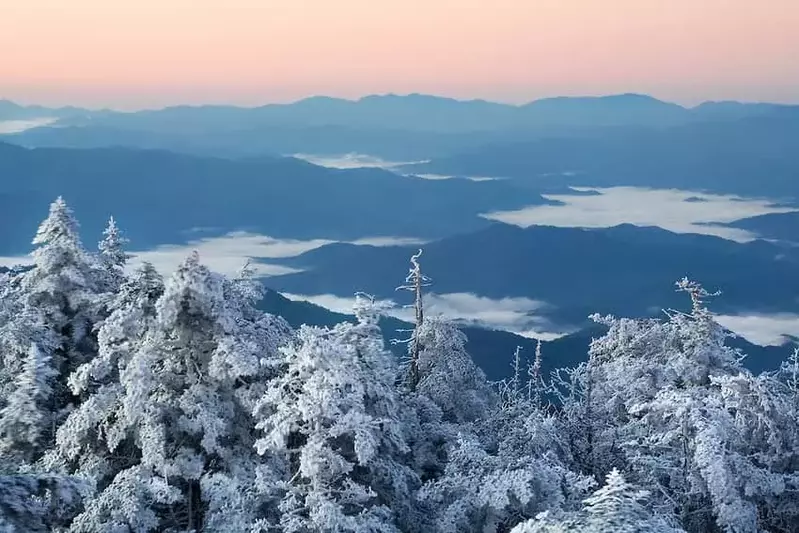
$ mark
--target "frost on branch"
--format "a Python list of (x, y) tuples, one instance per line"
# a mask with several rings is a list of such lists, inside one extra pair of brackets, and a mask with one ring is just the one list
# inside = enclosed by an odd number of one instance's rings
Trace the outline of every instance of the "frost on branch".
[(97, 281), (92, 259), (83, 249), (77, 231), (77, 223), (63, 199), (59, 198), (50, 207), (49, 216), (41, 224), (33, 241), (37, 247), (33, 253), (34, 268), (18, 274), (3, 289), (5, 323), (0, 325), (3, 366), (0, 370), (0, 385), (4, 393), (0, 401), (5, 450), (26, 461), (35, 461), (44, 448), (52, 444), (55, 428), (78, 400), (69, 389), (66, 381), (73, 370), (91, 358), (96, 351), (96, 341), (92, 331), (100, 316)]
[(258, 453), (279, 458), (285, 475), (277, 484), (281, 514), (274, 525), (287, 533), (338, 532), (392, 532), (407, 531), (401, 524), (411, 521), (411, 492), (417, 480), (405, 462), (408, 454), (401, 404), (394, 388), (395, 367), (391, 355), (385, 351), (379, 331), (364, 309), (359, 309), (360, 321), (356, 324), (341, 324), (330, 330), (303, 326), (297, 334), (297, 340), (283, 350), (284, 360), (279, 375), (270, 382), (256, 409), (257, 427), (264, 434), (257, 442)]
[(423, 342), (420, 338), (419, 333), (419, 329), (424, 323), (423, 288), (429, 286), (431, 280), (422, 273), (421, 266), (419, 260), (422, 254), (422, 250), (420, 250), (410, 258), (411, 266), (404, 284), (396, 289), (413, 292), (414, 296), (414, 302), (412, 306), (414, 310), (415, 322), (415, 327), (411, 337), (408, 341), (409, 345), (409, 354), (407, 383), (411, 391), (415, 390), (421, 378), (420, 361), (420, 353), (423, 347)]
[(59, 430), (57, 448), (49, 458), (51, 464), (92, 479), (98, 490), (73, 525), (73, 531), (117, 531), (120, 526), (135, 532), (170, 530), (250, 531), (261, 501), (254, 482), (259, 461), (253, 447), (251, 404), (266, 370), (260, 359), (272, 357), (274, 334), (250, 307), (236, 281), (227, 280), (203, 267), (194, 253), (178, 269), (163, 289), (152, 267), (145, 265), (122, 287), (113, 312), (100, 330), (101, 348), (97, 358), (77, 371), (72, 383), (76, 389), (93, 391)]
[(125, 252), (124, 247), (128, 240), (122, 234), (116, 223), (114, 218), (110, 217), (106, 228), (103, 233), (103, 239), (98, 243), (100, 270), (101, 268), (101, 281), (104, 291), (112, 294), (116, 292), (124, 280), (124, 269), (128, 260), (131, 256)]
[(667, 533), (685, 533), (680, 529), (675, 527), (663, 518), (653, 515), (644, 505), (649, 492), (637, 490), (630, 484), (626, 482), (622, 475), (615, 468), (607, 475), (605, 484), (584, 501), (584, 506), (579, 512), (555, 513), (548, 511), (543, 513), (534, 519), (520, 524), (513, 529), (510, 533)]
[(45, 533), (53, 531), (67, 520), (70, 512), (85, 494), (85, 485), (77, 479), (44, 473), (8, 473), (7, 468), (1, 468), (0, 473), (0, 530), (4, 533)]
[(751, 533), (780, 528), (796, 519), (796, 508), (785, 504), (797, 486), (795, 467), (799, 458), (795, 432), (779, 428), (787, 424), (784, 395), (770, 376), (753, 376), (740, 365), (741, 354), (724, 344), (728, 335), (702, 303), (708, 293), (697, 284), (683, 280), (678, 287), (691, 295), (691, 313), (670, 312), (667, 321), (602, 318), (610, 331), (592, 343), (588, 362), (571, 374), (572, 392), (564, 397), (563, 420), (577, 468), (599, 475), (616, 467), (629, 473), (631, 481), (651, 492), (650, 507), (665, 516), (674, 510), (685, 529), (690, 532), (721, 531), (732, 533)]

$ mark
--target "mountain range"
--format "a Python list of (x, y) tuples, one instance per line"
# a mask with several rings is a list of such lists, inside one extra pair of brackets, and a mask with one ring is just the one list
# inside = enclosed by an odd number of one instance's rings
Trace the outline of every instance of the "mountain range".
[(605, 136), (608, 129), (636, 127), (658, 128), (710, 121), (725, 121), (756, 117), (771, 117), (796, 114), (799, 106), (729, 102), (707, 102), (691, 109), (639, 94), (627, 94), (593, 97), (559, 97), (536, 100), (524, 105), (514, 105), (476, 100), (464, 101), (434, 96), (416, 94), (404, 95), (369, 95), (356, 101), (319, 96), (288, 104), (273, 104), (249, 108), (230, 106), (178, 106), (133, 112), (63, 108), (50, 109), (39, 106), (21, 106), (8, 101), (0, 101), (0, 120), (49, 117), (58, 119), (55, 124), (7, 136), (10, 141), (29, 146), (54, 146), (88, 148), (118, 145), (176, 150), (189, 153), (235, 157), (298, 153), (334, 154), (357, 152), (395, 159), (424, 159), (455, 154), (486, 144), (538, 139), (554, 136)]
[[(585, 328), (587, 315), (594, 312), (628, 316), (648, 316), (666, 307), (679, 307), (684, 297), (674, 292), (674, 282), (685, 276), (724, 292), (713, 304), (713, 309), (721, 313), (762, 313), (795, 311), (799, 288), (799, 249), (758, 240), (747, 243), (738, 243), (714, 236), (674, 233), (655, 227), (640, 227), (627, 224), (614, 227), (593, 229), (534, 226), (524, 229), (502, 223), (481, 230), (428, 243), (424, 248), (424, 270), (435, 281), (431, 290), (439, 294), (471, 293), (493, 299), (525, 297), (548, 304), (540, 312), (557, 325)], [(392, 298), (398, 281), (403, 279), (408, 259), (417, 249), (406, 246), (378, 247), (346, 244), (330, 244), (278, 262), (304, 271), (270, 278), (270, 287), (291, 294), (349, 296), (358, 291), (365, 291), (379, 298)]]
[(379, 128), (449, 132), (474, 131), (532, 126), (574, 125), (579, 126), (605, 126), (639, 124), (666, 125), (707, 118), (742, 118), (747, 116), (766, 115), (791, 107), (779, 104), (728, 102), (706, 102), (691, 108), (660, 100), (647, 95), (629, 93), (604, 96), (543, 98), (520, 105), (516, 105), (478, 100), (463, 100), (415, 93), (406, 95), (387, 94), (366, 96), (356, 100), (316, 96), (285, 104), (269, 104), (257, 107), (241, 107), (225, 105), (174, 106), (161, 109), (130, 112), (82, 109), (73, 107), (53, 108), (19, 105), (7, 100), (0, 100), (0, 120), (49, 116), (61, 118), (64, 124), (81, 125), (96, 121), (136, 129), (159, 129), (171, 131), (186, 131), (200, 127), (240, 129), (244, 126), (313, 126), (342, 125), (354, 127)]
[(497, 208), (514, 209), (527, 205), (548, 203), (535, 190), (506, 181), (430, 180), (411, 178), (376, 168), (341, 170), (324, 168), (297, 159), (264, 157), (235, 160), (179, 154), (165, 151), (116, 148), (81, 150), (50, 148), (28, 149), (0, 142), (0, 226), (5, 227), (0, 243), (0, 254), (27, 253), (32, 231), (43, 215), (42, 208), (61, 194), (71, 203), (89, 235), (98, 236), (108, 215), (116, 216), (139, 251), (160, 244), (180, 244), (186, 241), (186, 231), (195, 228), (217, 228), (217, 234), (244, 230), (277, 238), (350, 240), (380, 236), (431, 239), (488, 226), (490, 222), (477, 215)]
[[(724, 293), (710, 307), (723, 314), (794, 313), (799, 285), (799, 249), (785, 241), (797, 242), (799, 222), (796, 212), (759, 215), (726, 224), (776, 241), (737, 243), (719, 238), (630, 225), (593, 229), (534, 226), (526, 229), (494, 223), (480, 214), (558, 203), (543, 196), (555, 193), (577, 194), (569, 186), (675, 188), (763, 198), (793, 206), (799, 206), (799, 106), (713, 102), (687, 108), (641, 95), (626, 94), (606, 97), (545, 99), (518, 106), (481, 101), (462, 101), (422, 95), (366, 97), (356, 101), (317, 97), (290, 104), (245, 108), (229, 106), (183, 106), (131, 113), (18, 105), (0, 100), (0, 121), (56, 118), (56, 123), (0, 137), (0, 186), (0, 255), (26, 254), (33, 232), (51, 199), (63, 194), (81, 220), (86, 243), (98, 238), (106, 218), (113, 213), (137, 251), (236, 231), (286, 239), (353, 241), (366, 237), (411, 237), (426, 241), (423, 263), (437, 295), (469, 294), (494, 300), (521, 298), (542, 303), (534, 312), (552, 325), (575, 332), (545, 345), (556, 367), (580, 360), (597, 327), (585, 318), (593, 312), (630, 316), (655, 316), (664, 308), (685, 308), (685, 297), (674, 292), (673, 282), (686, 275)], [(361, 290), (392, 299), (416, 246), (373, 246), (333, 243), (295, 257), (268, 261), (302, 271), (266, 279), (272, 290), (263, 304), (296, 322), (329, 323), (342, 316), (304, 302), (289, 301), (279, 294), (349, 296)], [(506, 375), (516, 345), (532, 354), (533, 340), (511, 333), (466, 325), (471, 352), (493, 380)], [(345, 154), (353, 151), (399, 162), (391, 171), (378, 168), (328, 169), (283, 154)], [(739, 339), (758, 369), (785, 355), (783, 348), (759, 348)], [(413, 175), (494, 176), (505, 179), (477, 182), (464, 179), (428, 180)], [(395, 318), (384, 321), (386, 335), (407, 326)]]
[(604, 131), (602, 135), (559, 136), (486, 145), (424, 163), (404, 166), (406, 172), (510, 177), (538, 183), (563, 182), (563, 173), (569, 173), (568, 182), (573, 185), (602, 187), (623, 185), (709, 191), (758, 197), (799, 198), (799, 188), (796, 171), (799, 166), (799, 113), (784, 113), (775, 115), (693, 123), (661, 128), (630, 127)]

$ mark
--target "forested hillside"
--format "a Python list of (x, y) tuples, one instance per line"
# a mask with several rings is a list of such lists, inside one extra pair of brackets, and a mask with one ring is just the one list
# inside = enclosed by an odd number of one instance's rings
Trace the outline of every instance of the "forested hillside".
[(325, 326), (291, 326), (283, 318), (258, 310), (263, 291), (246, 265), (232, 278), (210, 271), (194, 252), (165, 280), (150, 264), (129, 268), (124, 235), (112, 218), (96, 251), (84, 248), (71, 209), (59, 197), (33, 237), (32, 269), (0, 273), (0, 532), (14, 532), (481, 533), (605, 532), (782, 533), (799, 531), (799, 357), (796, 353), (774, 371), (754, 375), (742, 365), (745, 354), (729, 346), (726, 331), (713, 319), (711, 293), (692, 280), (676, 282), (689, 311), (671, 311), (658, 320), (593, 316), (608, 332), (593, 341), (577, 366), (545, 373), (546, 350), (540, 347), (529, 359), (518, 352), (507, 380), (491, 383), (466, 350), (466, 336), (454, 325), (423, 311), (421, 294), (428, 284), (417, 254), (402, 285), (416, 312), (412, 331), (397, 333), (406, 357), (396, 358), (377, 325), (384, 310), (369, 295), (358, 294), (354, 321)]

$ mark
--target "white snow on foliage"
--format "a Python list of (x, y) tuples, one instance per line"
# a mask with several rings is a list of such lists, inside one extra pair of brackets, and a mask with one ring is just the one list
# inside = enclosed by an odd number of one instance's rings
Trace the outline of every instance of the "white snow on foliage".
[[(214, 272), (193, 251), (166, 277), (148, 262), (130, 269), (123, 231), (111, 219), (96, 252), (83, 247), (69, 206), (59, 197), (34, 237), (33, 269), (0, 275), (0, 533), (568, 533), (788, 533), (797, 531), (799, 511), (799, 349), (775, 371), (754, 376), (740, 364), (744, 354), (727, 347), (725, 330), (707, 306), (712, 294), (693, 281), (682, 279), (675, 287), (686, 295), (686, 311), (671, 310), (658, 320), (594, 316), (609, 332), (593, 341), (583, 364), (542, 377), (542, 347), (525, 369), (518, 352), (507, 380), (491, 384), (466, 350), (466, 338), (453, 322), (429, 312), (416, 287), (407, 362), (388, 351), (377, 323), (386, 306), (363, 294), (355, 298), (355, 323), (292, 330), (284, 320), (255, 308), (262, 289), (248, 266), (233, 277)], [(413, 259), (417, 279), (424, 279), (418, 254)]]

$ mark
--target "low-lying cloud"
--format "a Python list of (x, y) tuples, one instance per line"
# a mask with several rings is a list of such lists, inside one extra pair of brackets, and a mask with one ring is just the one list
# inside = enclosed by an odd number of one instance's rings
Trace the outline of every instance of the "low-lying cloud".
[(755, 234), (744, 230), (718, 225), (761, 214), (793, 212), (796, 208), (775, 205), (773, 201), (728, 195), (719, 195), (673, 189), (654, 189), (631, 187), (593, 188), (574, 188), (577, 192), (595, 191), (600, 194), (588, 195), (577, 195), (561, 194), (543, 195), (546, 199), (562, 202), (563, 205), (538, 205), (512, 211), (499, 211), (481, 214), (485, 218), (523, 227), (535, 225), (546, 225), (564, 227), (610, 227), (625, 223), (643, 226), (656, 226), (678, 233), (693, 233), (713, 235), (732, 240), (744, 242), (757, 238)]
[[(279, 239), (259, 234), (244, 232), (233, 232), (224, 235), (190, 240), (184, 244), (164, 244), (148, 250), (130, 252), (132, 257), (129, 263), (129, 269), (133, 269), (145, 262), (149, 262), (163, 275), (170, 275), (194, 249), (199, 253), (201, 261), (211, 269), (226, 275), (235, 275), (248, 261), (259, 276), (267, 277), (295, 273), (301, 270), (269, 263), (269, 259), (294, 257), (306, 252), (337, 241), (325, 239), (300, 240), (294, 239)], [(427, 241), (418, 238), (381, 236), (379, 237), (366, 237), (349, 242), (353, 244), (375, 246), (402, 246), (422, 244)], [(10, 267), (16, 265), (31, 264), (31, 259), (29, 255), (0, 257), (0, 266)], [(186, 233), (193, 234), (203, 233), (207, 229), (195, 228)]]
[(338, 155), (327, 155), (329, 156), (298, 153), (289, 155), (292, 157), (303, 160), (316, 165), (329, 168), (342, 169), (365, 168), (376, 168), (389, 169), (403, 165), (425, 163), (429, 161), (390, 161), (374, 156), (363, 154), (353, 153)]
[(169, 244), (159, 246), (151, 250), (134, 252), (129, 265), (134, 268), (144, 262), (150, 262), (162, 274), (167, 275), (175, 270), (194, 249), (198, 252), (203, 263), (213, 270), (228, 275), (235, 274), (248, 260), (259, 276), (274, 276), (292, 273), (298, 270), (261, 261), (263, 259), (292, 257), (333, 242), (329, 240), (281, 240), (262, 235), (240, 232), (235, 232), (222, 236), (195, 240), (185, 244), (177, 245)]
[(416, 174), (410, 173), (412, 174), (402, 174), (408, 177), (415, 177), (423, 179), (434, 180), (463, 179), (476, 182), (491, 181), (500, 180), (505, 178), (486, 176), (449, 175), (445, 174), (424, 173)]
[(10, 120), (0, 121), (0, 134), (13, 134), (22, 132), (33, 128), (47, 126), (57, 121), (57, 118), (44, 117), (40, 118), (19, 120)]
[[(353, 153), (338, 155), (320, 155), (297, 153), (290, 156), (319, 166), (336, 169), (375, 168), (396, 171), (397, 167), (409, 165), (429, 163), (429, 160), (413, 161), (391, 161), (365, 154)], [(502, 178), (487, 176), (462, 176), (426, 173), (417, 174), (413, 173), (401, 172), (400, 174), (407, 177), (414, 177), (432, 180), (441, 180), (461, 178), (476, 182), (497, 180)]]
[[(453, 293), (443, 294), (427, 293), (424, 298), (426, 314), (431, 315), (438, 315), (463, 325), (471, 325), (507, 331), (530, 338), (539, 338), (543, 340), (551, 340), (570, 333), (573, 329), (554, 326), (541, 312), (550, 307), (546, 303), (522, 297), (513, 297), (498, 299), (493, 299), (469, 293)], [(284, 294), (288, 299), (307, 301), (338, 313), (351, 314), (355, 298), (338, 296), (330, 294), (310, 295)], [(406, 321), (413, 321), (414, 313), (412, 308), (400, 305), (391, 299), (378, 302), (388, 307), (387, 315)]]
[[(228, 275), (235, 274), (248, 260), (259, 276), (275, 276), (298, 272), (299, 270), (281, 265), (269, 264), (269, 259), (294, 257), (306, 252), (337, 241), (322, 239), (305, 240), (287, 239), (278, 239), (263, 235), (244, 232), (233, 232), (222, 236), (193, 240), (186, 244), (176, 245), (162, 245), (147, 251), (132, 252), (133, 258), (130, 264), (134, 267), (145, 261), (152, 263), (158, 271), (164, 274), (171, 273), (193, 250), (197, 250), (203, 263), (213, 270)], [(352, 244), (377, 246), (386, 246), (420, 244), (423, 240), (404, 237), (366, 237), (352, 242)]]
[(792, 337), (799, 338), (799, 314), (785, 313), (776, 314), (719, 315), (715, 319), (723, 326), (739, 335), (750, 342), (762, 346), (781, 346), (789, 342)]

